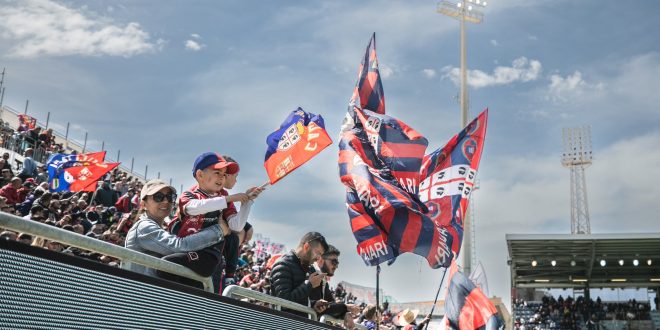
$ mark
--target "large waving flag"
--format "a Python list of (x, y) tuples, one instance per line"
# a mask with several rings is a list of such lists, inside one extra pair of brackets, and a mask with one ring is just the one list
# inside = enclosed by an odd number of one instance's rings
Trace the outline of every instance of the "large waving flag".
[[(346, 187), (348, 212), (353, 233), (358, 243), (357, 250), (367, 265), (376, 265), (391, 259), (404, 252), (412, 252), (429, 258), (435, 252), (431, 250), (438, 238), (433, 223), (425, 214), (427, 210), (415, 193), (418, 183), (420, 167), (427, 141), (404, 123), (386, 115), (382, 115), (366, 110), (354, 109), (359, 118), (368, 118), (367, 122), (378, 124), (363, 126), (363, 122), (357, 122), (353, 129), (343, 131), (339, 145), (339, 172), (341, 181)], [(384, 146), (393, 141), (402, 146), (410, 146), (410, 151), (399, 158), (394, 154), (384, 153)], [(411, 183), (404, 186), (399, 182)], [(389, 167), (394, 164), (396, 171)]]
[(453, 256), (459, 254), (463, 236), (463, 225), (470, 195), (474, 188), (474, 184), (481, 157), (486, 134), (488, 109), (486, 109), (443, 147), (424, 157), (421, 173), (422, 180), (419, 186), (419, 198), (425, 203), (429, 210), (427, 214), (434, 223), (440, 234), (451, 249), (451, 251), (442, 251), (442, 257), (437, 261), (444, 267), (448, 266)]
[[(357, 250), (367, 265), (376, 265), (394, 258), (401, 253), (410, 252), (425, 257), (432, 268), (447, 267), (455, 255), (459, 254), (463, 229), (463, 217), (468, 201), (467, 197), (471, 191), (478, 166), (485, 134), (486, 115), (482, 114), (444, 147), (424, 157), (427, 141), (423, 136), (401, 121), (384, 114), (384, 102), (379, 103), (379, 112), (368, 109), (368, 99), (362, 96), (371, 94), (361, 89), (382, 90), (377, 68), (374, 39), (372, 38), (365, 56), (377, 70), (366, 73), (372, 77), (364, 80), (364, 74), (360, 74), (341, 132), (339, 163), (340, 178), (346, 187), (348, 212), (353, 233), (358, 243)], [(359, 72), (364, 73), (364, 60)], [(359, 104), (355, 101), (357, 96), (361, 100)], [(448, 182), (443, 181), (445, 177), (451, 178)]]
[(498, 330), (502, 325), (501, 321), (497, 314), (497, 310), (493, 304), (481, 290), (461, 272), (457, 270), (456, 262), (452, 261), (450, 269), (449, 282), (447, 294), (445, 301), (445, 326), (447, 329), (474, 330)]
[(322, 116), (306, 112), (300, 107), (288, 116), (281, 125), (279, 129), (269, 135), (266, 140), (268, 146), (265, 156), (265, 167), (271, 184), (275, 183), (319, 153), (333, 142), (326, 132)]
[(53, 154), (47, 162), (47, 166), (49, 175), (49, 184), (50, 190), (54, 192), (65, 191), (94, 191), (96, 187), (95, 183), (107, 173), (117, 167), (121, 163), (104, 163), (105, 151), (85, 154)]
[(351, 100), (351, 104), (363, 109), (367, 109), (379, 114), (385, 114), (385, 104), (384, 95), (376, 52), (376, 43), (375, 34), (374, 32), (370, 40), (358, 71), (358, 78)]

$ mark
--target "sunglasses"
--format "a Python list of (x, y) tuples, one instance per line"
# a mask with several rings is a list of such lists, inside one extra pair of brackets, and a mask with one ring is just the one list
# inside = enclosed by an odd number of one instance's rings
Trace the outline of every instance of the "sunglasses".
[(325, 259), (331, 262), (330, 263), (334, 266), (338, 266), (339, 264), (339, 263), (338, 259)]
[(177, 195), (173, 193), (168, 194), (160, 193), (162, 192), (158, 192), (153, 195), (152, 196), (153, 200), (158, 203), (163, 202), (166, 198), (168, 202), (173, 203), (176, 199)]

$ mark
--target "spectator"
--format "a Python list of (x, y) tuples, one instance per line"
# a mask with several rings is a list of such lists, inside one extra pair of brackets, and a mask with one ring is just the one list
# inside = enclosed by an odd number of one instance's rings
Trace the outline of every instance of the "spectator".
[(47, 166), (46, 165), (42, 165), (37, 168), (36, 185), (46, 182), (47, 184), (49, 177), (47, 170)]
[[(245, 205), (241, 204), (241, 211), (244, 211), (244, 223), (242, 226), (240, 223), (230, 226), (232, 233), (225, 238), (225, 245), (223, 251), (223, 255), (225, 259), (224, 276), (223, 288), (235, 284), (235, 276), (238, 260), (239, 248), (246, 238), (251, 238), (251, 234), (253, 230), (252, 226), (247, 222), (247, 218), (249, 210), (252, 204), (253, 199), (256, 198), (263, 189), (261, 188), (252, 188), (251, 199)], [(225, 196), (229, 195), (228, 190), (233, 189), (237, 182), (237, 178), (240, 170), (239, 164), (232, 158), (228, 156), (222, 156), (227, 162), (236, 164), (236, 170), (231, 173), (226, 173), (221, 195)], [(215, 274), (214, 276), (218, 277), (222, 274)], [(215, 270), (219, 273), (222, 270)], [(234, 206), (228, 206), (229, 209)]]
[[(310, 270), (311, 264), (325, 253), (328, 247), (324, 236), (317, 232), (309, 232), (302, 237), (296, 249), (282, 256), (276, 263), (273, 268), (271, 275), (271, 291), (272, 295), (306, 306), (311, 306), (318, 313), (322, 313), (327, 308), (327, 304), (320, 300), (311, 305), (310, 299), (310, 295), (313, 289), (319, 287), (325, 277), (324, 273), (317, 272), (313, 269)], [(285, 309), (282, 310), (305, 317), (308, 317), (303, 313)]]
[(0, 189), (0, 196), (5, 197), (8, 204), (13, 206), (22, 202), (19, 195), (18, 191), (22, 186), (22, 180), (18, 177), (13, 177), (11, 181)]
[(328, 308), (321, 314), (326, 314), (339, 319), (343, 319), (347, 327), (354, 327), (352, 314), (358, 315), (360, 311), (358, 306), (352, 304), (336, 303), (333, 295), (333, 291), (330, 289), (327, 278), (333, 276), (339, 265), (339, 259), (340, 251), (332, 245), (328, 245), (328, 248), (323, 255), (316, 259), (315, 266), (317, 272), (326, 274), (322, 281), (321, 285), (310, 292), (310, 299), (313, 303), (318, 300), (328, 303)]
[[(197, 157), (193, 165), (192, 173), (198, 184), (189, 190), (184, 192), (179, 200), (179, 218), (171, 223), (170, 230), (179, 237), (183, 237), (199, 231), (207, 226), (216, 224), (218, 220), (225, 221), (232, 231), (239, 231), (244, 228), (253, 198), (257, 196), (261, 192), (261, 188), (251, 188), (245, 193), (240, 193), (226, 196), (222, 194), (227, 173), (233, 174), (239, 171), (238, 164), (227, 161), (216, 153), (208, 152)], [(220, 244), (211, 246), (197, 253), (204, 256), (204, 260), (208, 261), (203, 273), (213, 274), (221, 264), (225, 241)], [(217, 272), (214, 281), (215, 292), (219, 292), (221, 288), (220, 277)], [(241, 211), (237, 212), (232, 202), (241, 202)], [(232, 249), (237, 238), (230, 238), (232, 242), (231, 247)], [(230, 236), (231, 232), (225, 235)], [(248, 194), (253, 193), (253, 197)]]
[(97, 205), (102, 205), (106, 207), (114, 206), (118, 200), (116, 192), (110, 187), (110, 181), (104, 181), (102, 185), (97, 189), (95, 193), (96, 195), (94, 200)]
[[(198, 272), (200, 264), (205, 262), (202, 256), (194, 260), (188, 260), (188, 252), (199, 250), (222, 241), (225, 234), (229, 232), (228, 227), (222, 225), (221, 221), (199, 232), (185, 237), (176, 237), (162, 228), (165, 218), (170, 214), (173, 204), (176, 199), (176, 190), (160, 180), (150, 180), (144, 187), (141, 192), (140, 218), (128, 232), (125, 242), (125, 247), (143, 253), (158, 257), (176, 255), (187, 261), (186, 266)], [(154, 270), (141, 265), (125, 262), (121, 266), (126, 269), (145, 274), (155, 276)]]
[(131, 189), (129, 189), (125, 194), (121, 196), (115, 204), (116, 209), (118, 212), (125, 213), (131, 212), (136, 206), (132, 201), (135, 194), (135, 190)]
[(405, 309), (396, 315), (393, 320), (393, 324), (396, 326), (402, 327), (403, 330), (423, 330), (426, 325), (426, 323), (430, 322), (430, 317), (428, 316), (424, 318), (422, 322), (418, 326), (416, 323), (416, 319), (419, 312), (418, 310)]
[(4, 152), (2, 158), (4, 160), (4, 164), (2, 168), (2, 169), (6, 169), (10, 171), (10, 172), (13, 177), (13, 172), (11, 166), (10, 159), (10, 155), (8, 152)]
[(20, 178), (24, 181), (28, 179), (28, 178), (32, 178), (36, 177), (37, 173), (37, 164), (33, 158), (34, 151), (31, 147), (25, 150), (24, 157), (23, 166), (21, 171), (18, 176)]
[(12, 178), (13, 178), (12, 174), (11, 169), (3, 168), (1, 171), (2, 178), (1, 176), (0, 181), (0, 187), (4, 187), (6, 184), (10, 183)]

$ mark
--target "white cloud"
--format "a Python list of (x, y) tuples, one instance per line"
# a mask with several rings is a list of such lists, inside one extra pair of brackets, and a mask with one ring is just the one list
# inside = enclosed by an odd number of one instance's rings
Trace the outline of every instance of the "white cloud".
[(147, 52), (157, 51), (162, 47), (163, 41), (159, 39), (154, 43), (149, 41), (150, 37), (148, 33), (143, 30), (138, 23), (132, 22), (123, 27), (113, 23), (111, 19), (104, 17), (92, 17), (80, 9), (73, 9), (49, 0), (27, 0), (13, 6), (4, 6), (0, 8), (0, 27), (3, 31), (0, 37), (4, 39), (14, 40), (18, 42), (9, 51), (9, 56), (29, 58), (44, 55), (62, 56), (73, 55), (94, 56), (105, 55), (126, 57)]
[(435, 78), (437, 74), (436, 70), (432, 69), (423, 69), (422, 72), (425, 77), (429, 79)]
[(497, 46), (500, 44), (496, 41), (498, 40), (492, 39), (490, 41), (491, 45), (496, 46)]
[(386, 79), (390, 77), (395, 73), (394, 69), (390, 66), (384, 65), (381, 63), (380, 64), (379, 69), (380, 75), (384, 78), (382, 79)]
[(567, 101), (572, 98), (579, 97), (587, 91), (596, 90), (601, 90), (603, 86), (603, 83), (595, 84), (590, 84), (584, 81), (580, 71), (576, 71), (572, 74), (565, 77), (556, 74), (550, 75), (550, 82), (547, 99), (558, 101)]
[(188, 50), (195, 51), (200, 51), (203, 47), (204, 49), (205, 45), (189, 39), (190, 40), (186, 40), (185, 44), (185, 48)]
[(198, 34), (194, 33), (190, 35), (192, 38), (197, 39), (201, 39), (201, 36)]
[[(511, 67), (499, 66), (494, 69), (492, 75), (479, 70), (468, 70), (468, 83), (471, 87), (478, 88), (501, 85), (507, 85), (518, 81), (523, 82), (533, 81), (539, 78), (542, 67), (541, 63), (537, 60), (529, 60), (525, 56), (514, 60)], [(443, 68), (443, 78), (450, 78), (457, 86), (460, 82), (460, 69), (455, 67), (448, 66)]]

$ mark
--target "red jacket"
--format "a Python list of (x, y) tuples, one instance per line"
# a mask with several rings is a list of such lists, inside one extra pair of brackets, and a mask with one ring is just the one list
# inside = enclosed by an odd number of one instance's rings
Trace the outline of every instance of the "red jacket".
[(6, 198), (7, 199), (6, 203), (10, 205), (12, 205), (23, 202), (22, 201), (18, 191), (13, 187), (11, 182), (10, 182), (0, 189), (0, 196), (2, 196)]

